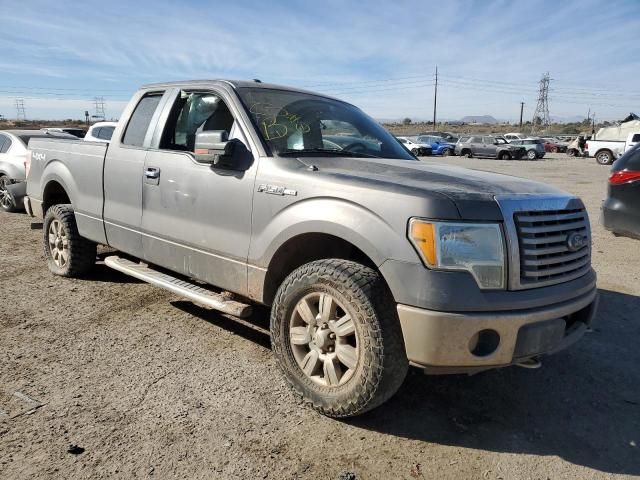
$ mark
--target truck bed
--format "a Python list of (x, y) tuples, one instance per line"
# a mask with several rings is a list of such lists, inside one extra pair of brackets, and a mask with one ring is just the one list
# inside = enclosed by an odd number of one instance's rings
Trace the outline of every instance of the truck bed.
[[(40, 214), (47, 195), (52, 193), (57, 184), (67, 192), (73, 205), (80, 234), (85, 237), (98, 242), (105, 242), (105, 237), (102, 217), (104, 200), (103, 189), (103, 170), (108, 144), (78, 140), (46, 139), (34, 139), (30, 142), (31, 164), (27, 188), (27, 193), (35, 213)], [(43, 175), (46, 166), (47, 174)]]

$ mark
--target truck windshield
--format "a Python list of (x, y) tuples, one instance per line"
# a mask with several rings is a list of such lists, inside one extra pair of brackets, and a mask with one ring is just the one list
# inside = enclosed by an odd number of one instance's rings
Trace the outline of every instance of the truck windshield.
[(247, 108), (258, 132), (276, 155), (304, 154), (320, 156), (330, 154), (335, 155), (354, 156), (416, 160), (395, 138), (374, 120), (352, 105), (325, 97), (305, 93), (275, 89), (242, 87), (237, 90)]

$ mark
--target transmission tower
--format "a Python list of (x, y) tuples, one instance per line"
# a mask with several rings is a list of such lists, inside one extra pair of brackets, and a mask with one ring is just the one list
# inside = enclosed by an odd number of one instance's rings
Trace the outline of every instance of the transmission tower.
[(550, 125), (549, 104), (549, 100), (548, 96), (549, 90), (549, 85), (551, 80), (549, 72), (546, 72), (542, 77), (539, 83), (539, 93), (536, 108), (533, 115), (532, 124), (532, 132), (534, 132), (536, 128), (538, 118), (540, 121), (540, 125), (544, 130)]
[(105, 120), (105, 104), (104, 97), (94, 97), (95, 113), (94, 118), (98, 118), (104, 120)]
[(25, 107), (23, 98), (17, 98), (15, 101), (16, 113), (17, 111), (17, 117), (16, 117), (18, 121), (25, 121), (26, 119)]

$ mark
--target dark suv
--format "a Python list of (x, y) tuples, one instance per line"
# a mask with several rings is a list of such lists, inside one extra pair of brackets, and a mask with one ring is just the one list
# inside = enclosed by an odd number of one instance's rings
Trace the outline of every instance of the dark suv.
[(505, 160), (515, 159), (519, 159), (523, 157), (526, 151), (523, 147), (520, 147), (509, 144), (504, 138), (491, 136), (471, 136), (466, 139), (462, 139), (456, 144), (455, 151), (456, 155), (460, 155), (468, 157), (486, 157), (497, 158)]
[(640, 239), (640, 144), (627, 152), (613, 164), (612, 172), (609, 178), (608, 195), (602, 207), (604, 228), (617, 234)]

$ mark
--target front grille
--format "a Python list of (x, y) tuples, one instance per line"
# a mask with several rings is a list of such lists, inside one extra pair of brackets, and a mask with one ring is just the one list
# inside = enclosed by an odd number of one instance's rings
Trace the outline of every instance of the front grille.
[[(528, 288), (564, 282), (580, 276), (588, 272), (590, 268), (590, 235), (588, 219), (585, 209), (574, 209), (531, 211), (514, 212), (514, 221), (518, 235), (520, 263), (520, 285), (524, 288)], [(586, 239), (584, 246), (572, 252), (568, 245), (568, 237), (575, 232), (582, 234)]]

